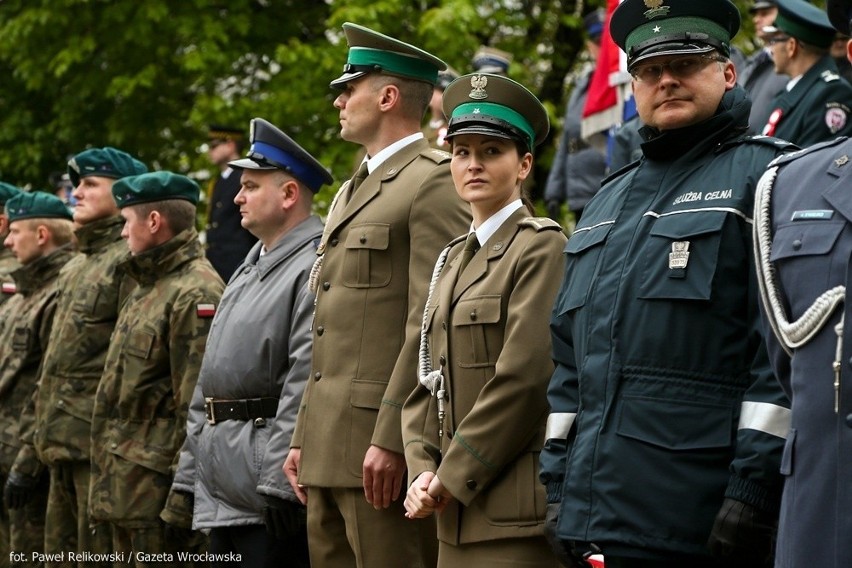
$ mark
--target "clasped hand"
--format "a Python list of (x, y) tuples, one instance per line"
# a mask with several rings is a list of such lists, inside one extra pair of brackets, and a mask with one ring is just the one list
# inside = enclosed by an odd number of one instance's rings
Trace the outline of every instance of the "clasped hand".
[(424, 518), (434, 513), (441, 513), (453, 497), (434, 472), (427, 471), (420, 474), (408, 488), (404, 504), (406, 511), (406, 517), (410, 519)]

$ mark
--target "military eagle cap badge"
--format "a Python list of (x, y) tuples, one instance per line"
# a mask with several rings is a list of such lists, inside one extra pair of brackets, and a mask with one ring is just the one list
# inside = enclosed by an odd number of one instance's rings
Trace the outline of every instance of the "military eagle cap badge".
[(671, 7), (663, 5), (663, 0), (644, 0), (644, 3), (648, 10), (643, 13), (647, 20), (668, 15)]
[(477, 74), (472, 76), (470, 81), (472, 89), (469, 94), (469, 98), (476, 100), (482, 100), (487, 98), (488, 96), (486, 89), (488, 81), (487, 77)]

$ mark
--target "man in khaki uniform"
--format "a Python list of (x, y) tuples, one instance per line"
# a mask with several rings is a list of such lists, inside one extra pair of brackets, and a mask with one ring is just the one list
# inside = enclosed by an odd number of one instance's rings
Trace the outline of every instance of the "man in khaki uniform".
[(326, 568), (359, 566), (415, 568), (435, 564), (435, 525), (427, 521), (406, 522), (399, 492), (406, 483), (400, 419), (401, 406), (415, 384), (419, 330), (431, 271), (442, 247), (470, 226), (468, 208), (456, 195), (449, 172), (449, 153), (431, 148), (419, 130), (439, 72), (446, 64), (422, 50), (349, 22), (343, 26), (350, 48), (344, 73), (330, 85), (343, 91), (333, 103), (340, 113), (341, 137), (365, 148), (367, 155), (354, 179), (341, 188), (329, 213), (313, 281), (318, 296), (313, 328), (313, 361), (285, 469), (298, 497), (307, 504), (311, 564)]
[[(14, 281), (11, 277), (11, 272), (21, 267), (11, 250), (4, 247), (0, 247), (0, 305), (4, 304), (15, 292), (16, 288)], [(5, 212), (5, 205), (8, 200), (21, 192), (21, 190), (15, 186), (4, 182), (0, 182), (0, 239), (5, 239), (8, 234), (8, 218)]]
[[(20, 557), (15, 557), (12, 566), (30, 566), (31, 553), (43, 551), (48, 471), (37, 459), (20, 459), (21, 440), (32, 436), (31, 401), (43, 355), (46, 350), (54, 317), (60, 269), (73, 258), (73, 229), (70, 212), (60, 199), (46, 192), (21, 193), (7, 202), (6, 207), (10, 228), (4, 244), (13, 251), (22, 266), (12, 274), (19, 292), (3, 307), (5, 315), (0, 325), (0, 468), (5, 479), (3, 521), (8, 532), (0, 550), (9, 547), (12, 552), (26, 552), (26, 558), (19, 564)], [(1, 559), (11, 559), (7, 549)]]

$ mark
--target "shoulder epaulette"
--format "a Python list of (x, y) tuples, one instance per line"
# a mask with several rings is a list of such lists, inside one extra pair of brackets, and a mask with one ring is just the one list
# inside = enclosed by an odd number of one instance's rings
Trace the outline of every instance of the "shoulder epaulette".
[(429, 159), (433, 161), (438, 164), (442, 163), (451, 159), (451, 154), (443, 150), (435, 148), (430, 148), (423, 151), (420, 155)]
[(562, 226), (555, 221), (547, 217), (526, 217), (519, 222), (519, 226), (535, 228), (538, 232), (545, 230), (562, 230)]
[(769, 167), (777, 166), (785, 164), (818, 150), (834, 146), (846, 141), (849, 138), (845, 136), (841, 136), (833, 140), (817, 143), (804, 149), (799, 150), (779, 156), (772, 161), (768, 166)]
[(840, 75), (830, 70), (824, 70), (820, 75), (820, 76), (824, 82), (828, 83), (836, 81), (840, 79)]
[(786, 140), (764, 135), (745, 135), (732, 141), (732, 143), (744, 143), (757, 144), (767, 146), (787, 152), (798, 150), (798, 146)]

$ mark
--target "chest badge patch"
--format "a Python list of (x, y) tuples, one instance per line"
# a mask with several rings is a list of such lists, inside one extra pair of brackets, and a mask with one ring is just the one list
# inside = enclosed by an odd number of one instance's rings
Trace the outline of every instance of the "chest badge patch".
[(689, 252), (689, 248), (690, 244), (689, 241), (676, 241), (672, 243), (672, 251), (669, 255), (669, 268), (670, 270), (687, 268), (690, 253)]

